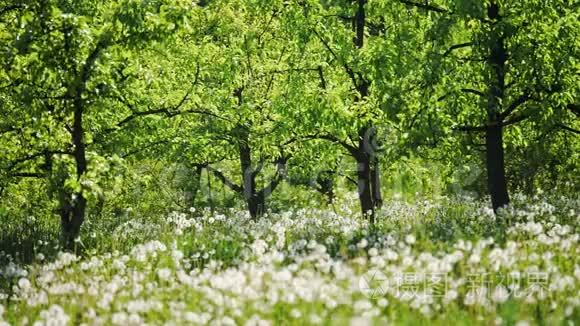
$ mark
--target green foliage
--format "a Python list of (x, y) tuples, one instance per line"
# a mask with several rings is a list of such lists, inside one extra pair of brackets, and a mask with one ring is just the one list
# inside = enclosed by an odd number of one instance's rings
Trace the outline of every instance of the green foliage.
[[(193, 265), (203, 269), (215, 258), (228, 267), (244, 262), (255, 233), (236, 230), (228, 220), (245, 221), (248, 181), (268, 200), (265, 220), (243, 224), (258, 227), (276, 215), (282, 222), (303, 218), (314, 227), (289, 231), (284, 244), (293, 244), (303, 239), (337, 239), (326, 247), (331, 258), (350, 260), (368, 254), (356, 246), (362, 239), (384, 247), (387, 232), (416, 234), (424, 250), (444, 250), (459, 239), (493, 238), (503, 246), (510, 223), (525, 222), (511, 210), (504, 221), (473, 215), (471, 201), (488, 195), (486, 130), (502, 124), (507, 178), (511, 193), (573, 195), (578, 194), (580, 87), (580, 10), (570, 0), (476, 1), (384, 1), (142, 0), (96, 1), (80, 0), (0, 1), (0, 250), (11, 254), (0, 256), (0, 266), (11, 260), (30, 264), (41, 251), (51, 259), (58, 254), (59, 214), (83, 198), (89, 202), (82, 232), (71, 250), (85, 256), (125, 251), (152, 238), (172, 242), (174, 223), (159, 220), (175, 211), (195, 211), (209, 227), (194, 235), (179, 235), (180, 248), (189, 256), (213, 252)], [(334, 223), (332, 217), (356, 215), (353, 203), (359, 189), (357, 157), (369, 145), (381, 169), (377, 178), (387, 203), (374, 228), (360, 227), (350, 236), (320, 222)], [(498, 312), (508, 324), (516, 320), (512, 316), (530, 313), (508, 302)], [(475, 317), (459, 306), (450, 308), (455, 322), (468, 324)], [(279, 322), (289, 317), (288, 306), (278, 305), (271, 314)], [(292, 210), (312, 209), (312, 217), (283, 215)], [(578, 224), (566, 211), (557, 214), (561, 224)], [(395, 321), (416, 323), (407, 307), (396, 307), (407, 311)], [(408, 220), (390, 217), (414, 209)], [(510, 208), (526, 209), (516, 195)], [(547, 307), (542, 306), (535, 313), (540, 321)], [(426, 200), (445, 207), (432, 210)], [(376, 129), (372, 137), (360, 133)], [(364, 29), (358, 25), (364, 11)], [(311, 247), (295, 249), (307, 254)], [(394, 308), (385, 308), (385, 313), (395, 314)], [(413, 209), (399, 203), (414, 203)], [(13, 286), (2, 280), (0, 287)], [(158, 261), (160, 267), (172, 262)], [(350, 309), (339, 313), (348, 317)]]

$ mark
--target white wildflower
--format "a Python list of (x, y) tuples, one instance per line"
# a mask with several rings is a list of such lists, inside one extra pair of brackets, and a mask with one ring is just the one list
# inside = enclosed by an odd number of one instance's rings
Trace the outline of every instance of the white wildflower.
[(359, 249), (363, 249), (367, 247), (368, 245), (368, 240), (367, 242), (366, 238), (363, 238), (357, 245), (357, 246)]
[(505, 302), (508, 298), (509, 297), (509, 293), (507, 289), (502, 285), (497, 285), (492, 294), (492, 300), (497, 303), (501, 303)]
[(158, 276), (160, 280), (164, 280), (164, 281), (168, 280), (171, 276), (172, 273), (170, 269), (166, 268), (162, 268), (157, 271), (157, 276)]
[(26, 278), (20, 278), (18, 282), (18, 287), (22, 290), (27, 290), (31, 288), (31, 284), (29, 280)]

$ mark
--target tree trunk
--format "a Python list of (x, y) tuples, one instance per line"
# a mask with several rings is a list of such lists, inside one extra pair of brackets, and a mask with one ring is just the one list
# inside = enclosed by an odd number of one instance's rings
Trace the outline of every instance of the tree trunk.
[(207, 172), (207, 177), (208, 195), (208, 200), (210, 207), (210, 211), (213, 216), (215, 209), (213, 199), (212, 190), (211, 177), (208, 169)]
[(379, 158), (375, 155), (373, 158), (373, 165), (371, 173), (371, 183), (373, 195), (373, 203), (375, 208), (379, 208), (382, 207), (383, 202), (381, 189), (380, 170), (380, 163)]
[[(372, 139), (374, 136), (374, 127), (363, 127), (359, 132), (359, 145), (357, 159), (357, 171), (359, 198), (363, 215), (368, 217), (371, 224), (375, 223), (375, 209), (382, 201), (380, 190), (380, 178), (378, 162), (375, 156)], [(360, 50), (364, 45), (364, 33), (366, 22), (366, 17), (365, 8), (366, 0), (357, 0), (357, 8), (353, 22), (353, 30), (355, 34), (353, 41), (355, 46)], [(369, 90), (370, 82), (360, 73), (356, 74), (348, 67), (347, 72), (355, 85), (358, 93), (355, 99), (356, 102), (365, 100), (369, 95)]]
[(372, 175), (371, 158), (368, 152), (368, 137), (364, 136), (368, 134), (367, 128), (363, 128), (359, 133), (359, 143), (358, 154), (356, 158), (357, 162), (357, 175), (359, 199), (363, 216), (369, 217), (371, 224), (374, 224), (374, 210), (375, 206), (374, 203), (371, 182), (372, 184)]
[[(82, 177), (87, 169), (86, 150), (84, 140), (84, 130), (82, 125), (83, 113), (83, 109), (80, 98), (75, 105), (75, 110), (73, 128), (73, 136), (74, 154), (76, 166), (77, 179), (80, 183)], [(71, 222), (71, 236), (78, 237), (80, 233), (81, 226), (84, 221), (87, 201), (81, 190), (74, 194), (73, 203), (73, 214)]]
[[(61, 222), (63, 234), (64, 245), (69, 249), (74, 248), (74, 241), (80, 234), (81, 226), (84, 221), (87, 201), (83, 196), (82, 190), (69, 194), (63, 194), (64, 196), (72, 198), (61, 198)], [(82, 124), (83, 110), (82, 99), (76, 98), (74, 104), (74, 112), (72, 134), (73, 152), (75, 160), (77, 181), (81, 182), (81, 179), (87, 168), (86, 152), (84, 140), (84, 130)]]
[(246, 199), (247, 203), (248, 209), (250, 213), (250, 216), (255, 220), (260, 217), (263, 216), (265, 209), (265, 198), (263, 194), (254, 192), (249, 198)]
[[(79, 74), (77, 82), (71, 90), (74, 90), (74, 99), (72, 103), (73, 111), (72, 141), (74, 160), (75, 158), (77, 182), (82, 182), (82, 177), (87, 170), (86, 145), (84, 142), (84, 135), (83, 122), (84, 104), (83, 95), (86, 89), (86, 85), (91, 76), (94, 66), (102, 51), (109, 46), (109, 39), (105, 36), (99, 40), (92, 52), (90, 53)], [(79, 236), (82, 223), (84, 222), (87, 200), (83, 196), (82, 185), (81, 189), (71, 194), (71, 210), (72, 214), (61, 214), (65, 244), (71, 249), (74, 247), (74, 240)], [(71, 50), (67, 46), (67, 52)]]
[(330, 170), (324, 171), (319, 174), (316, 181), (319, 187), (317, 189), (321, 194), (325, 196), (329, 205), (333, 204), (335, 198), (334, 187), (334, 179), (335, 171)]
[(486, 152), (487, 170), (488, 186), (491, 197), (492, 205), (495, 212), (501, 207), (509, 204), (509, 198), (506, 179), (504, 161), (503, 136), (503, 129), (500, 123), (497, 125), (488, 127), (486, 133)]
[(241, 168), (243, 196), (246, 202), (251, 218), (256, 219), (263, 214), (264, 199), (260, 197), (256, 190), (255, 174), (252, 167), (251, 150), (249, 143), (249, 136), (247, 130), (242, 126), (238, 126), (239, 140), (238, 146), (239, 150), (240, 168)]
[(369, 217), (372, 223), (374, 223), (374, 207), (372, 194), (371, 187), (371, 180), (370, 165), (368, 159), (364, 159), (357, 162), (358, 166), (357, 177), (358, 175), (358, 187), (359, 199), (361, 207), (362, 214)]
[(190, 199), (189, 199), (191, 207), (195, 207), (195, 202), (200, 188), (201, 182), (201, 177), (203, 169), (203, 165), (196, 165), (193, 177)]
[[(255, 180), (256, 174), (252, 167), (251, 150), (249, 142), (249, 130), (244, 125), (240, 124), (235, 127), (235, 132), (238, 136), (238, 144), (240, 164), (242, 179), (242, 194), (246, 202), (248, 210), (252, 219), (256, 219), (262, 215), (264, 210), (264, 194), (256, 192), (256, 184)], [(243, 105), (243, 88), (238, 88), (233, 92), (238, 101), (238, 106)]]
[[(490, 194), (493, 208), (496, 213), (500, 207), (509, 204), (509, 196), (508, 192), (504, 159), (502, 116), (502, 104), (505, 94), (505, 77), (507, 54), (503, 36), (500, 31), (495, 28), (490, 32), (490, 52), (489, 63), (491, 67), (491, 74), (489, 82), (489, 89), (487, 111), (488, 119), (486, 133), (486, 163), (488, 183), (488, 190)], [(488, 9), (488, 15), (490, 20), (502, 19), (499, 13), (499, 6), (493, 1)]]
[(369, 217), (371, 224), (375, 223), (375, 213), (377, 208), (381, 207), (382, 203), (381, 185), (380, 178), (380, 168), (375, 139), (376, 135), (376, 131), (374, 127), (364, 127), (359, 132), (359, 143), (356, 156), (357, 164), (357, 170), (359, 194), (359, 198), (361, 205), (361, 209), (364, 215)]
[[(62, 243), (65, 248), (71, 248), (75, 238), (72, 234), (71, 218), (72, 212), (72, 206), (70, 202), (71, 198), (70, 194), (68, 192), (61, 190), (58, 195), (59, 209), (58, 209), (61, 220)], [(64, 183), (60, 186), (64, 188)]]

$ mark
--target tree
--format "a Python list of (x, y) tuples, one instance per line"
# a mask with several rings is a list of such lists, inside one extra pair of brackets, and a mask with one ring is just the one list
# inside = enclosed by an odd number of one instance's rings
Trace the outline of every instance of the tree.
[[(513, 3), (494, 1), (483, 3), (472, 1), (444, 2), (440, 5), (424, 5), (408, 1), (400, 1), (418, 10), (436, 14), (438, 18), (431, 31), (437, 52), (430, 63), (436, 72), (437, 91), (432, 96), (432, 108), (440, 107), (440, 103), (446, 103), (448, 110), (438, 110), (440, 121), (453, 121), (455, 132), (483, 133), (488, 188), (494, 211), (509, 204), (508, 181), (506, 170), (506, 127), (513, 129), (507, 135), (510, 144), (530, 142), (537, 132), (541, 133), (555, 124), (563, 126), (562, 130), (570, 131), (576, 130), (569, 126), (577, 118), (568, 107), (577, 102), (574, 94), (578, 94), (577, 53), (573, 46), (576, 42), (578, 31), (578, 13), (574, 6), (565, 1), (550, 2), (524, 1)], [(523, 136), (523, 130), (528, 130), (529, 137)], [(450, 119), (444, 118), (441, 114), (449, 114)], [(555, 27), (553, 21), (559, 22)], [(472, 107), (481, 108), (475, 111)]]
[[(402, 120), (401, 116), (408, 114), (401, 100), (406, 89), (410, 88), (409, 80), (418, 56), (422, 56), (422, 51), (415, 51), (418, 55), (403, 56), (409, 53), (405, 49), (416, 45), (424, 30), (423, 25), (424, 19), (407, 16), (403, 6), (384, 1), (369, 2), (361, 0), (349, 2), (321, 2), (316, 1), (300, 2), (288, 17), (291, 28), (295, 30), (308, 55), (305, 60), (319, 67), (319, 75), (308, 82), (311, 86), (305, 88), (311, 102), (296, 111), (294, 117), (310, 123), (308, 132), (303, 132), (305, 138), (326, 140), (338, 145), (355, 161), (359, 198), (363, 215), (374, 221), (376, 211), (382, 204), (380, 156), (386, 149), (385, 138), (392, 136), (391, 129)], [(315, 88), (316, 84), (326, 86), (322, 88)]]
[[(192, 14), (195, 18), (195, 25), (183, 39), (172, 44), (172, 49), (166, 52), (169, 62), (165, 62), (164, 68), (169, 70), (168, 89), (177, 89), (186, 94), (179, 110), (174, 110), (176, 117), (165, 130), (169, 130), (164, 137), (171, 140), (169, 144), (173, 153), (186, 158), (192, 166), (205, 169), (230, 189), (243, 198), (252, 217), (258, 219), (265, 211), (265, 200), (278, 186), (285, 176), (285, 165), (290, 155), (279, 146), (289, 134), (286, 124), (278, 113), (278, 107), (283, 104), (283, 97), (286, 75), (294, 72), (294, 68), (289, 66), (295, 52), (286, 44), (277, 19), (280, 9), (278, 4), (252, 4), (241, 1), (214, 1), (195, 8)], [(218, 166), (232, 167), (226, 163), (236, 160), (238, 167), (232, 178)], [(196, 82), (192, 85), (184, 71), (194, 72)], [(143, 116), (153, 112), (147, 110), (138, 113)], [(272, 165), (276, 166), (274, 173), (267, 167)], [(153, 121), (156, 131), (159, 126), (158, 121)]]
[[(99, 171), (91, 171), (90, 158), (87, 149), (93, 139), (92, 131), (112, 123), (105, 116), (117, 107), (109, 100), (122, 92), (125, 85), (124, 67), (128, 54), (173, 32), (181, 21), (182, 9), (178, 4), (167, 5), (161, 1), (146, 3), (138, 1), (128, 0), (114, 3), (98, 4), (87, 1), (46, 1), (24, 4), (20, 15), (6, 25), (8, 33), (3, 34), (5, 77), (11, 84), (13, 96), (8, 100), (9, 106), (7, 114), (12, 121), (23, 121), (22, 125), (12, 124), (10, 128), (20, 131), (2, 139), (3, 147), (12, 143), (5, 165), (8, 177), (33, 176), (48, 178), (57, 193), (64, 243), (70, 248), (78, 235), (86, 214), (87, 200), (98, 187), (94, 181)], [(13, 172), (22, 166), (28, 172)], [(23, 155), (17, 147), (25, 148), (28, 153)]]

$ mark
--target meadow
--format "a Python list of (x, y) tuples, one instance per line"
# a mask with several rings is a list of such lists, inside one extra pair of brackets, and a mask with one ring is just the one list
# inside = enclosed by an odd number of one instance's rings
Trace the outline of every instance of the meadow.
[(578, 325), (580, 317), (580, 9), (574, 0), (0, 0), (0, 326), (13, 325), (426, 325)]
[(464, 198), (441, 198), (410, 203), (390, 201), (381, 209), (377, 223), (372, 227), (354, 212), (356, 198), (355, 194), (342, 199), (335, 209), (299, 209), (270, 214), (256, 222), (244, 211), (232, 209), (221, 214), (196, 209), (148, 218), (127, 215), (123, 220), (87, 222), (87, 238), (77, 242), (77, 254), (57, 250), (58, 242), (42, 240), (43, 228), (50, 234), (52, 227), (29, 221), (31, 226), (21, 225), (23, 239), (33, 224), (37, 226), (33, 260), (21, 265), (22, 259), (2, 251), (0, 259), (5, 262), (0, 273), (2, 277), (0, 316), (0, 325), (169, 325), (192, 324), (230, 325), (317, 324), (325, 325), (444, 324), (467, 325), (573, 325), (580, 320), (580, 261), (578, 199), (517, 196), (512, 205), (498, 216), (511, 222), (504, 232), (498, 232), (497, 218), (485, 203)]

